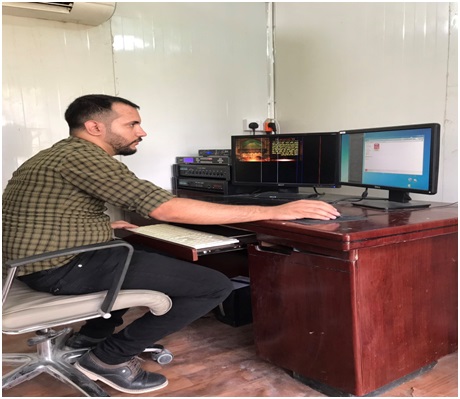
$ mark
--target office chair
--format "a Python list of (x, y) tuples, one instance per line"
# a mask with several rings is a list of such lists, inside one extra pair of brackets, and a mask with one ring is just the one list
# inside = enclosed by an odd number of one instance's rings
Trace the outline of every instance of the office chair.
[[(133, 251), (132, 246), (123, 240), (115, 240), (105, 243), (95, 244), (55, 251), (6, 262), (8, 273), (3, 287), (2, 300), (3, 304), (2, 321), (2, 334), (21, 334), (35, 331), (36, 335), (27, 341), (29, 346), (37, 346), (37, 353), (3, 353), (3, 364), (21, 365), (3, 376), (2, 389), (9, 389), (44, 372), (77, 389), (85, 396), (109, 396), (106, 392), (72, 365), (72, 364), (89, 349), (73, 349), (65, 347), (66, 340), (72, 333), (72, 329), (68, 327), (56, 332), (51, 328), (99, 317), (110, 318), (110, 311), (139, 306), (147, 306), (153, 314), (159, 316), (168, 312), (172, 305), (171, 299), (163, 293), (149, 290), (121, 290), (121, 286), (130, 263)], [(58, 296), (33, 290), (20, 281), (14, 278), (18, 267), (64, 255), (74, 255), (78, 253), (122, 246), (127, 248), (126, 260), (117, 277), (108, 291), (79, 295), (62, 295)]]

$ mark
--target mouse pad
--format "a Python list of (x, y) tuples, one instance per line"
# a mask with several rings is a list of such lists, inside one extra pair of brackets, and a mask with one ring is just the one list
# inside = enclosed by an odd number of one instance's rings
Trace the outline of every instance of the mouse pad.
[(292, 220), (291, 222), (307, 225), (318, 224), (322, 224), (339, 223), (344, 222), (355, 221), (366, 220), (367, 218), (366, 216), (358, 215), (343, 215), (338, 218), (333, 220), (320, 220), (307, 218), (303, 219)]

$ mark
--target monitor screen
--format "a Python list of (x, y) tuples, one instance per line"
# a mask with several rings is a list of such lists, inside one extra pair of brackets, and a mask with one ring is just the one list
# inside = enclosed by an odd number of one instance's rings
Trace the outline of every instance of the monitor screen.
[(344, 185), (382, 189), (389, 190), (389, 200), (402, 203), (411, 201), (407, 193), (435, 194), (437, 190), (437, 183), (439, 164), (440, 124), (427, 124), (354, 130), (340, 132), (341, 144), (341, 168), (340, 183)]
[(232, 136), (232, 183), (236, 185), (251, 185), (255, 187), (277, 187), (279, 191), (284, 189), (293, 191), (299, 187), (337, 187), (339, 178), (339, 158), (340, 154), (339, 147), (339, 133), (297, 133), (295, 134)]

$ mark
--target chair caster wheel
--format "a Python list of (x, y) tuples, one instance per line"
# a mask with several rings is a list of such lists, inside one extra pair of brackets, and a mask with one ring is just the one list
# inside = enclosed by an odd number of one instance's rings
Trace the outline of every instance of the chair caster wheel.
[(165, 349), (159, 353), (152, 353), (151, 358), (152, 356), (152, 359), (162, 365), (169, 364), (173, 359), (173, 355), (169, 350)]
[(144, 352), (150, 352), (151, 354), (151, 358), (158, 363), (162, 365), (168, 364), (172, 361), (174, 356), (173, 355), (169, 350), (165, 349), (163, 345), (156, 344), (152, 346), (147, 348), (146, 348)]

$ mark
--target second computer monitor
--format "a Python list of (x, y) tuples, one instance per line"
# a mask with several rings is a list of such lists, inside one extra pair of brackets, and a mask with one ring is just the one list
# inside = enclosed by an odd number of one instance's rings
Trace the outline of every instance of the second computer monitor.
[[(345, 185), (389, 190), (389, 199), (394, 204), (385, 204), (384, 207), (403, 207), (395, 203), (408, 203), (408, 207), (413, 206), (407, 193), (436, 194), (437, 188), (439, 161), (440, 135), (440, 125), (436, 123), (341, 131), (341, 184)], [(373, 206), (373, 202), (366, 205)]]

